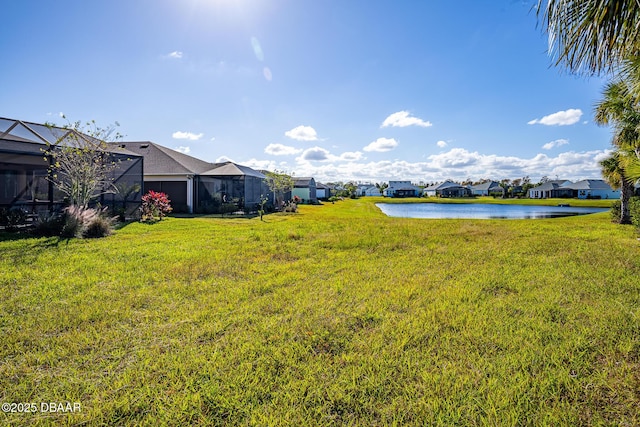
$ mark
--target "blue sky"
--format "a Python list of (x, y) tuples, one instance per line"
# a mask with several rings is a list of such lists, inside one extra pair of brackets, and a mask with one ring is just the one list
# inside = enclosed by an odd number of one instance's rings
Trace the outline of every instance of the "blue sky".
[(11, 0), (3, 3), (3, 24), (0, 28), (3, 65), (0, 69), (0, 116), (36, 122), (64, 123), (61, 112), (71, 121), (95, 120), (101, 127), (117, 122), (127, 141), (149, 140), (209, 161), (230, 160), (260, 169), (275, 169), (324, 181), (383, 181), (401, 178), (417, 182), (490, 178), (495, 179), (545, 176), (574, 179), (601, 177), (597, 163), (609, 151), (611, 130), (594, 125), (592, 110), (605, 82), (603, 78), (575, 77), (554, 66), (547, 52), (547, 39), (537, 23), (532, 0), (455, 1), (299, 0)]

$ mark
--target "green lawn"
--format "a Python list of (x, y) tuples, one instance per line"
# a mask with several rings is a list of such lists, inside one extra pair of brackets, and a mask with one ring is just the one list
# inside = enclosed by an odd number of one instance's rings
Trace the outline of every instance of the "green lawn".
[(640, 425), (640, 241), (633, 227), (611, 224), (608, 213), (549, 220), (437, 220), (386, 218), (372, 202), (376, 197), (301, 208), (298, 214), (248, 219), (208, 218), (170, 218), (152, 225), (133, 223), (104, 239), (70, 240), (19, 238), (0, 234), (0, 402), (79, 402), (80, 413), (0, 413), (0, 424), (19, 425), (320, 425), (553, 425)]

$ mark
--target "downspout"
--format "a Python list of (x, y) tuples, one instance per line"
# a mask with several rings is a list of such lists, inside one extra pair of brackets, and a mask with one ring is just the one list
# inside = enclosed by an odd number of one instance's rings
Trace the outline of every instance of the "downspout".
[(193, 208), (193, 203), (194, 199), (193, 194), (193, 175), (188, 175), (187, 178), (187, 203), (188, 211), (189, 213), (193, 213), (194, 209)]

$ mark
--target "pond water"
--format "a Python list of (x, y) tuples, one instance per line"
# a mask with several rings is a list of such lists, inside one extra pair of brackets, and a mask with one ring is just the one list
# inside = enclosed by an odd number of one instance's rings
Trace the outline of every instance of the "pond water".
[(465, 203), (459, 204), (423, 203), (398, 204), (384, 203), (377, 203), (376, 206), (386, 215), (392, 217), (446, 219), (456, 218), (463, 219), (530, 219), (553, 218), (588, 214), (607, 211), (608, 208), (574, 207), (570, 206), (510, 205)]

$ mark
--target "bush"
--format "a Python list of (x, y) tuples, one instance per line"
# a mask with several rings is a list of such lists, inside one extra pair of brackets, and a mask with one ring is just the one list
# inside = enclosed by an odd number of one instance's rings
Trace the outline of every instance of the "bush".
[(109, 218), (99, 215), (88, 222), (85, 226), (83, 230), (82, 236), (86, 238), (99, 238), (108, 236), (112, 234), (113, 230), (113, 225), (115, 218)]
[(611, 214), (611, 221), (615, 223), (619, 223), (620, 222), (621, 212), (621, 204), (620, 200), (615, 200), (611, 205), (610, 216)]
[(19, 227), (27, 224), (27, 213), (20, 209), (15, 207), (10, 209), (2, 208), (0, 210), (0, 226), (4, 227), (6, 231), (17, 231)]
[(629, 202), (630, 214), (632, 224), (638, 228), (640, 228), (640, 197), (635, 196), (631, 198)]
[(57, 236), (61, 236), (63, 228), (65, 224), (65, 215), (58, 213), (54, 213), (52, 214), (41, 214), (36, 221), (35, 226), (33, 232), (36, 236), (47, 237)]
[(72, 238), (76, 237), (79, 238), (83, 237), (87, 225), (100, 215), (97, 209), (87, 208), (75, 205), (67, 207), (64, 211), (64, 224), (61, 231), (61, 237), (68, 238)]
[(157, 217), (160, 221), (165, 216), (172, 211), (171, 203), (167, 195), (162, 192), (157, 192), (150, 190), (147, 194), (142, 197), (141, 216), (141, 221), (152, 221)]

